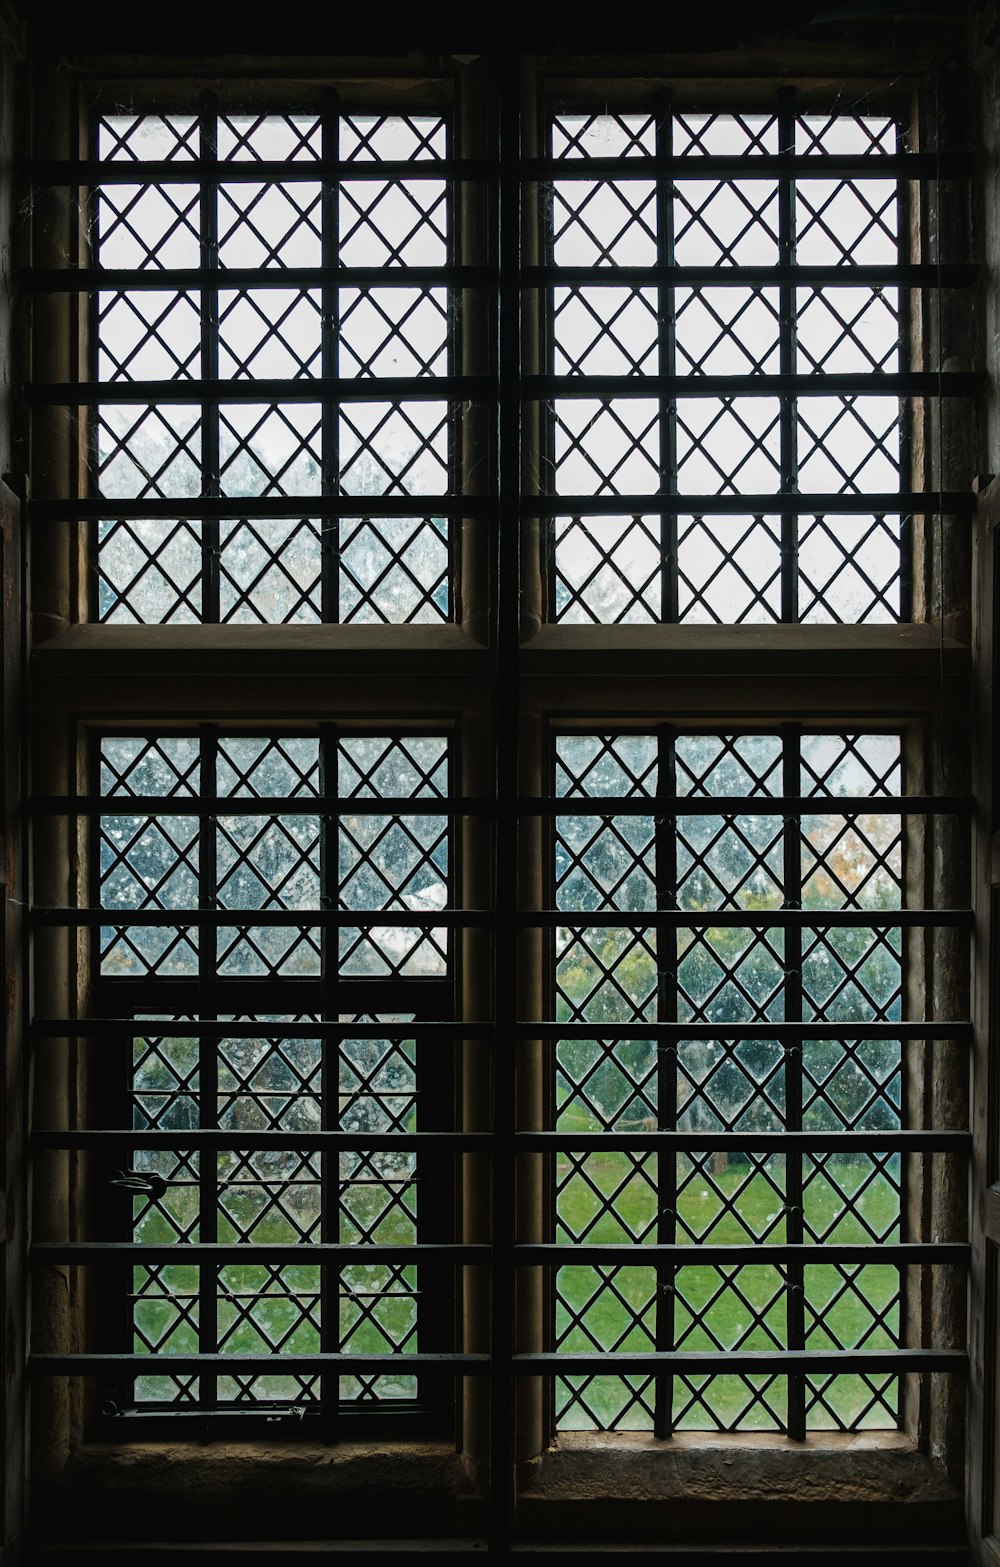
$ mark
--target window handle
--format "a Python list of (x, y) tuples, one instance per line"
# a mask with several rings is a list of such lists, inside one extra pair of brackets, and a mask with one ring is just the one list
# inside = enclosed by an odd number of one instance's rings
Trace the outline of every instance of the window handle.
[(117, 1176), (112, 1177), (110, 1184), (140, 1194), (149, 1195), (152, 1200), (158, 1200), (166, 1191), (167, 1183), (161, 1174), (129, 1169), (119, 1171)]

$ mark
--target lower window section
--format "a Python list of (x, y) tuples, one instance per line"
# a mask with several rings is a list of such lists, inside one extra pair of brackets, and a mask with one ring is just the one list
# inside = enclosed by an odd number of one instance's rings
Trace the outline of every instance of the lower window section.
[[(232, 737), (207, 726), (196, 733), (107, 737), (100, 742), (101, 817), (93, 829), (103, 925), (94, 952), (93, 998), (98, 1016), (135, 1020), (129, 1036), (122, 1027), (99, 1053), (99, 1125), (135, 1135), (98, 1154), (94, 1167), (102, 1240), (143, 1248), (127, 1266), (107, 1262), (97, 1270), (99, 1336), (105, 1353), (149, 1357), (149, 1365), (100, 1389), (105, 1415), (150, 1417), (254, 1415), (270, 1420), (348, 1420), (353, 1430), (394, 1415), (439, 1430), (453, 1419), (451, 1385), (414, 1368), (413, 1354), (454, 1350), (454, 1269), (417, 1251), (427, 1241), (446, 1246), (454, 1240), (452, 1039), (434, 1031), (453, 1017), (452, 935), (439, 913), (451, 904), (450, 741), (440, 735), (349, 735), (329, 725), (313, 734)], [(171, 1367), (171, 1359), (214, 1356), (212, 1365)], [(307, 1364), (322, 1353), (350, 1363)]]
[[(553, 973), (557, 1020), (568, 1025), (552, 1056), (554, 1127), (567, 1141), (554, 1157), (551, 1200), (555, 1240), (566, 1245), (567, 1263), (555, 1270), (551, 1312), (554, 1347), (564, 1353), (718, 1353), (720, 1371), (560, 1376), (554, 1388), (556, 1424), (563, 1430), (775, 1432), (893, 1428), (900, 1420), (900, 1377), (894, 1373), (758, 1373), (740, 1354), (794, 1350), (883, 1350), (901, 1345), (904, 1269), (877, 1255), (902, 1237), (902, 1157), (882, 1137), (902, 1129), (902, 1051), (890, 1028), (903, 1014), (902, 932), (885, 917), (902, 907), (904, 878), (898, 735), (828, 734), (787, 726), (769, 734), (686, 734), (665, 726), (648, 734), (559, 735), (554, 742), (555, 795), (567, 797), (566, 814), (555, 818), (553, 904), (567, 919), (554, 930)], [(595, 1254), (574, 1263), (574, 1248), (634, 1247), (635, 1262)], [(644, 1133), (677, 1133), (668, 1149), (643, 1143)], [(654, 1242), (674, 1249), (642, 1265), (641, 1248)], [(593, 1151), (594, 1134), (608, 1134), (608, 1148)], [(645, 1036), (643, 1024), (670, 1025)]]
[[(173, 1245), (210, 1240), (248, 1247), (247, 1260), (230, 1266), (158, 1265), (133, 1269), (131, 1303), (132, 1350), (156, 1358), (156, 1369), (135, 1378), (132, 1396), (137, 1407), (300, 1404), (322, 1398), (321, 1376), (274, 1372), (255, 1375), (171, 1375), (165, 1357), (198, 1353), (307, 1356), (325, 1349), (347, 1354), (400, 1355), (399, 1373), (340, 1376), (337, 1395), (343, 1404), (420, 1404), (418, 1378), (405, 1372), (405, 1356), (420, 1348), (419, 1305), (428, 1293), (417, 1265), (371, 1261), (331, 1269), (304, 1261), (287, 1267), (266, 1260), (268, 1247), (308, 1246), (331, 1238), (345, 1244), (412, 1246), (418, 1241), (418, 1196), (423, 1174), (414, 1151), (352, 1151), (333, 1156), (302, 1149), (227, 1149), (216, 1154), (214, 1172), (206, 1168), (211, 1155), (179, 1148), (137, 1151), (133, 1169), (153, 1191), (134, 1196), (131, 1239), (138, 1244)], [(133, 1041), (132, 1096), (134, 1127), (177, 1131), (208, 1124), (199, 1112), (203, 1082), (215, 1077), (216, 1125), (222, 1132), (273, 1131), (307, 1132), (324, 1124), (324, 1081), (336, 1061), (335, 1127), (357, 1133), (416, 1132), (428, 1088), (418, 1086), (418, 1044), (399, 1030), (412, 1016), (360, 1014), (340, 1022), (385, 1025), (385, 1036), (325, 1041), (309, 1036), (309, 1020), (275, 1016), (257, 1020), (259, 1037), (222, 1038), (227, 1020), (247, 1024), (251, 1019), (218, 1020), (220, 1038), (160, 1037), (151, 1032)], [(301, 1036), (267, 1037), (268, 1024), (299, 1025)], [(201, 1063), (207, 1052), (215, 1057), (203, 1073)], [(259, 1263), (248, 1248), (262, 1250)]]

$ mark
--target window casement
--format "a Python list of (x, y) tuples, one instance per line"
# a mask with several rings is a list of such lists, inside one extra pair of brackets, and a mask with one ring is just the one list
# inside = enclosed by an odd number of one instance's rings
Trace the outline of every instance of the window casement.
[[(36, 470), (30, 502), (40, 627), (71, 621), (36, 651), (36, 1123), (36, 1263), (73, 1270), (72, 1327), (37, 1331), (34, 1376), (82, 1379), (63, 1418), (71, 1443), (219, 1434), (254, 1441), (454, 1440), (477, 1489), (466, 1515), (498, 1543), (540, 1524), (546, 1494), (510, 1498), (516, 1463), (577, 1442), (845, 1434), (926, 1449), (953, 1428), (965, 1346), (945, 1327), (964, 1288), (968, 901), (965, 763), (942, 752), (963, 655), (927, 621), (946, 597), (945, 516), (971, 510), (926, 408), (975, 391), (975, 376), (930, 367), (937, 290), (967, 284), (968, 269), (929, 249), (927, 211), (956, 163), (923, 148), (912, 90), (856, 88), (847, 112), (829, 86), (581, 77), (533, 60), (523, 78), (481, 59), (429, 75), (312, 72), (299, 83), (86, 83), (34, 178), (85, 192), (73, 217), (53, 220), (28, 281), (50, 366), (29, 388)], [(78, 1184), (53, 1198), (70, 1151)]]

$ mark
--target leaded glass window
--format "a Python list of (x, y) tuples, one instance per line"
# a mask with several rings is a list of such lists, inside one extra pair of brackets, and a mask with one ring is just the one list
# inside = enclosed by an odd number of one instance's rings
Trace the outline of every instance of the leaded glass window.
[(94, 373), (102, 392), (92, 430), (94, 489), (109, 504), (94, 536), (96, 618), (117, 623), (435, 622), (452, 616), (453, 543), (449, 522), (434, 505), (453, 488), (453, 403), (432, 384), (448, 376), (454, 348), (448, 275), (454, 224), (448, 184), (432, 170), (448, 156), (449, 122), (442, 114), (344, 113), (331, 100), (304, 112), (229, 113), (207, 98), (199, 114), (121, 113), (99, 117), (94, 135), (102, 179), (95, 192), (94, 256), (106, 278), (95, 297), (90, 326)]
[[(568, 1256), (556, 1275), (554, 1334), (559, 1350), (706, 1351), (881, 1348), (899, 1345), (904, 1268), (850, 1251), (901, 1240), (902, 1161), (898, 1150), (866, 1147), (866, 1135), (903, 1127), (902, 1052), (891, 1026), (902, 1017), (902, 931), (891, 922), (904, 894), (900, 738), (892, 733), (825, 733), (795, 725), (774, 732), (701, 733), (664, 726), (654, 733), (560, 734), (555, 741), (554, 784), (567, 812), (555, 818), (553, 888), (563, 922), (553, 933), (555, 1015), (571, 1027), (555, 1046), (552, 1064), (556, 1130), (568, 1138), (553, 1162), (555, 1234)], [(563, 1376), (556, 1383), (557, 1421), (564, 1430), (850, 1430), (894, 1427), (899, 1419), (900, 1379), (892, 1375), (778, 1375), (719, 1369), (714, 1375)], [(591, 1242), (631, 1248), (634, 1261), (574, 1264), (570, 1249)], [(642, 1265), (643, 1245), (655, 1241), (689, 1250), (690, 1261)], [(571, 1137), (598, 1132), (625, 1134), (607, 1150), (577, 1151)], [(681, 1134), (670, 1151), (643, 1151), (641, 1133), (662, 1130)], [(649, 1022), (678, 1025), (664, 1037), (643, 1036)]]
[[(895, 271), (905, 259), (905, 190), (897, 176), (878, 167), (900, 144), (897, 124), (886, 116), (821, 115), (800, 111), (788, 94), (765, 112), (692, 113), (663, 102), (651, 112), (560, 112), (548, 127), (557, 172), (546, 193), (549, 255), (555, 281), (548, 295), (548, 369), (552, 379), (546, 468), (554, 513), (550, 531), (549, 613), (561, 623), (888, 622), (909, 617), (909, 522), (894, 494), (906, 489), (908, 412), (890, 378), (908, 365), (908, 296)], [(841, 177), (789, 171), (782, 157), (854, 157), (864, 168)]]
[[(451, 1012), (452, 933), (433, 921), (452, 899), (449, 738), (431, 733), (350, 733), (333, 726), (292, 734), (233, 734), (206, 726), (188, 732), (103, 736), (96, 763), (104, 813), (94, 825), (99, 904), (106, 919), (96, 953), (95, 997), (106, 1012), (135, 1017), (132, 1035), (110, 1049), (101, 1071), (109, 1105), (120, 1105), (138, 1140), (105, 1175), (120, 1192), (111, 1216), (115, 1238), (158, 1248), (123, 1279), (104, 1280), (104, 1336), (120, 1350), (151, 1357), (149, 1367), (108, 1395), (111, 1407), (149, 1416), (161, 1412), (311, 1414), (441, 1410), (441, 1390), (406, 1368), (407, 1356), (449, 1339), (450, 1293), (442, 1272), (391, 1250), (449, 1237), (453, 1200), (447, 1168), (430, 1150), (418, 1153), (414, 1134), (450, 1126), (449, 1045), (407, 1031), (417, 1018), (447, 1018)], [(320, 1352), (390, 1358), (389, 1369), (327, 1374), (300, 1365)], [(171, 1357), (201, 1353), (224, 1357), (209, 1370), (172, 1372)], [(273, 1361), (271, 1369), (225, 1369), (225, 1357), (250, 1355)], [(339, 1151), (310, 1139), (325, 1130), (344, 1132), (350, 1145)], [(200, 1243), (229, 1249), (204, 1260), (190, 1250)], [(325, 1242), (342, 1247), (332, 1264), (316, 1248)], [(297, 1371), (283, 1371), (282, 1357), (300, 1357)]]

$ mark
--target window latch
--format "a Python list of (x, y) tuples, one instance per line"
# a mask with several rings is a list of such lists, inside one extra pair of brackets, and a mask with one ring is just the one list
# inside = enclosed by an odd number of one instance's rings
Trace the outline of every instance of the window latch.
[(155, 1172), (148, 1172), (131, 1169), (126, 1169), (118, 1172), (117, 1176), (112, 1177), (110, 1184), (140, 1194), (148, 1195), (153, 1201), (158, 1199), (166, 1192), (167, 1183), (163, 1176)]

